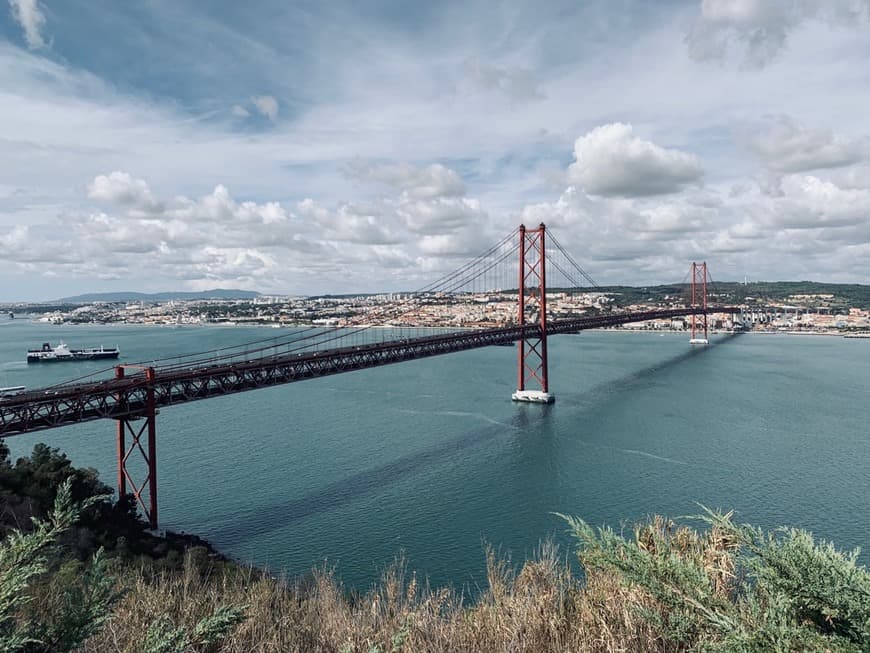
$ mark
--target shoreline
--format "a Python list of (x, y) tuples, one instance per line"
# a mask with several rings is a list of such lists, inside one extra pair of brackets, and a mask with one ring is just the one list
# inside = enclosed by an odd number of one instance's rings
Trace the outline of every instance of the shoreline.
[[(325, 330), (334, 329), (384, 329), (431, 331), (484, 329), (489, 327), (478, 327), (471, 325), (416, 326), (394, 325), (358, 324), (340, 326), (299, 323), (295, 324), (223, 322), (177, 323), (109, 322), (53, 323), (30, 319), (25, 316), (14, 320), (1, 320), (0, 326), (22, 322), (36, 326), (42, 325), (60, 327), (155, 327), (176, 329), (181, 328), (234, 327), (268, 328), (273, 329), (303, 329), (320, 328)], [(735, 332), (709, 330), (710, 335), (773, 335), (841, 337), (852, 339), (870, 339), (870, 332), (863, 331), (754, 330)], [(665, 334), (688, 334), (688, 330), (666, 329), (633, 329), (606, 327), (583, 329), (594, 332)]]
[[(779, 331), (757, 330), (735, 332), (727, 331), (714, 331), (710, 330), (709, 335), (752, 335), (773, 336), (777, 335), (790, 336), (814, 336), (837, 337), (856, 339), (870, 339), (870, 332), (827, 332), (805, 331)], [(605, 333), (662, 334), (680, 334), (689, 335), (690, 331), (682, 330), (660, 329), (624, 329), (604, 327), (588, 329), (586, 331)]]

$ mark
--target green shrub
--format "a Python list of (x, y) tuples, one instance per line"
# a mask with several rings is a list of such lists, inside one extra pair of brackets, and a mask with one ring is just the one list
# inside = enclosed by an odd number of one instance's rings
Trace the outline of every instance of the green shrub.
[(89, 637), (94, 634), (108, 617), (112, 605), (117, 598), (100, 555), (96, 555), (92, 564), (76, 585), (66, 585), (60, 593), (58, 601), (49, 612), (51, 618), (34, 620), (27, 610), (34, 597), (30, 591), (33, 583), (48, 571), (47, 551), (61, 533), (73, 525), (82, 511), (98, 499), (93, 498), (77, 503), (72, 500), (72, 478), (67, 478), (57, 489), (53, 509), (46, 519), (33, 519), (33, 529), (30, 533), (11, 532), (0, 545), (0, 651), (11, 653), (17, 651), (68, 651), (78, 647)]
[(870, 574), (856, 563), (857, 551), (843, 554), (824, 541), (816, 543), (811, 534), (798, 529), (779, 529), (770, 534), (749, 525), (735, 525), (730, 514), (707, 511), (701, 518), (710, 528), (701, 533), (658, 517), (637, 528), (631, 541), (607, 528), (595, 529), (579, 519), (564, 516), (579, 543), (578, 558), (588, 574), (609, 573), (626, 586), (638, 590), (632, 597), (633, 609), (653, 627), (668, 650), (773, 651), (870, 651)]

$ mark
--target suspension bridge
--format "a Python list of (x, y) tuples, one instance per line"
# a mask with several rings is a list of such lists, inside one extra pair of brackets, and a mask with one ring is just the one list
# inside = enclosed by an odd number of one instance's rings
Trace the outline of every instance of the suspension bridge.
[[(561, 290), (593, 289), (600, 288), (542, 223), (531, 230), (523, 226), (474, 259), (398, 303), (374, 310), (332, 328), (306, 327), (276, 338), (269, 338), (230, 347), (137, 364), (123, 364), (78, 379), (0, 399), (0, 438), (108, 418), (115, 421), (118, 496), (132, 494), (152, 527), (158, 528), (156, 419), (160, 408), (261, 388), (493, 345), (517, 345), (517, 388), (511, 399), (522, 402), (551, 403), (556, 398), (549, 388), (547, 337), (643, 321), (690, 317), (692, 345), (708, 344), (708, 314), (741, 312), (738, 307), (708, 305), (708, 283), (710, 279), (706, 263), (692, 263), (686, 301), (664, 308), (639, 311), (599, 311), (556, 318), (547, 305), (548, 267), (558, 275)], [(414, 324), (414, 317), (432, 298), (457, 297), (509, 287), (517, 283), (516, 315), (501, 326), (455, 330), (420, 335), (415, 331), (406, 333), (396, 324)], [(134, 479), (137, 458), (146, 472), (143, 480)], [(372, 329), (384, 325), (395, 328)]]

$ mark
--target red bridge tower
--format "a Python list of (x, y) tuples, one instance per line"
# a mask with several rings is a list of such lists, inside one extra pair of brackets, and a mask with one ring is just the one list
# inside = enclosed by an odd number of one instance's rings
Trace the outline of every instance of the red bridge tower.
[[(521, 326), (538, 322), (538, 330), (529, 329), (518, 342), (518, 382), (517, 391), (511, 396), (514, 401), (542, 403), (552, 403), (556, 397), (549, 392), (548, 383), (546, 294), (545, 237), (545, 226), (542, 222), (536, 229), (528, 229), (522, 224), (519, 229), (520, 246), (518, 302), (518, 324)], [(535, 380), (540, 386), (540, 390), (530, 390), (526, 388), (527, 380)]]
[[(708, 344), (707, 295), (707, 282), (708, 274), (706, 262), (700, 263), (692, 262), (691, 307), (704, 309), (702, 313), (692, 314), (691, 319), (692, 319), (691, 326), (692, 330), (690, 344), (695, 344), (704, 345)], [(700, 333), (703, 328), (703, 338)]]

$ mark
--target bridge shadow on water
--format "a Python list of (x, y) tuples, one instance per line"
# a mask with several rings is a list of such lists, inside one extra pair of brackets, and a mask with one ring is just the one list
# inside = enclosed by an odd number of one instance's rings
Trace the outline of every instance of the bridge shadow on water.
[(595, 386), (585, 392), (573, 393), (561, 392), (557, 394), (564, 399), (568, 398), (581, 402), (608, 396), (612, 396), (651, 379), (662, 372), (678, 366), (697, 356), (701, 356), (713, 349), (731, 342), (742, 333), (729, 333), (723, 337), (710, 341), (708, 345), (702, 346), (693, 346), (687, 345), (688, 349), (677, 355), (651, 364), (630, 373)]
[[(401, 482), (418, 473), (445, 463), (462, 453), (503, 436), (507, 430), (526, 431), (550, 419), (551, 406), (534, 406), (542, 410), (533, 413), (528, 410), (529, 406), (521, 405), (509, 422), (499, 422), (478, 414), (444, 411), (446, 415), (478, 417), (491, 423), (479, 428), (470, 429), (467, 433), (332, 482), (318, 489), (284, 502), (260, 505), (226, 519), (209, 522), (209, 528), (216, 531), (232, 530), (246, 540), (279, 530), (310, 517), (324, 513), (349, 504), (361, 498), (382, 492), (385, 488)], [(715, 340), (705, 347), (693, 347), (678, 355), (646, 367), (584, 393), (566, 396), (588, 401), (592, 397), (612, 394), (619, 389), (627, 388), (725, 343), (732, 339), (733, 335)]]
[[(548, 406), (535, 418), (530, 418), (526, 411), (520, 411), (508, 422), (498, 422), (476, 414), (444, 411), (446, 415), (461, 416), (479, 416), (491, 423), (480, 428), (472, 429), (467, 433), (330, 483), (316, 490), (284, 502), (260, 505), (256, 508), (234, 514), (232, 518), (210, 522), (209, 527), (216, 531), (228, 529), (240, 534), (240, 538), (245, 540), (278, 530), (310, 517), (333, 510), (367, 496), (382, 492), (385, 488), (397, 484), (419, 472), (427, 470), (447, 462), (463, 452), (477, 447), (502, 436), (508, 431), (524, 431), (535, 421), (546, 419)], [(198, 525), (189, 525), (195, 529)]]

